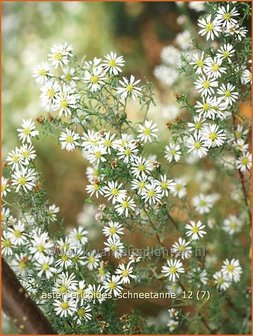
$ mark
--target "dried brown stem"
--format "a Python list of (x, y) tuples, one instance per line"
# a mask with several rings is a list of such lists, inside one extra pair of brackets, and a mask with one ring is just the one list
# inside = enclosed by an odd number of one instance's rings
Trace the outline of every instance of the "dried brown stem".
[(2, 258), (2, 300), (3, 310), (8, 317), (14, 322), (21, 334), (57, 334), (53, 329), (49, 322), (42, 312), (30, 297), (24, 287), (21, 285), (14, 272)]

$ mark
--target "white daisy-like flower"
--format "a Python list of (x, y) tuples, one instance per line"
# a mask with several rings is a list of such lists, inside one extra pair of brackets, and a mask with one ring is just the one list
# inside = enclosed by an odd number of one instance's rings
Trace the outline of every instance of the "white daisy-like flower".
[(223, 45), (217, 50), (217, 57), (222, 59), (223, 60), (228, 60), (229, 64), (230, 63), (232, 62), (231, 58), (232, 58), (235, 52), (235, 50), (232, 44), (228, 43)]
[(103, 188), (98, 179), (98, 181), (94, 180), (96, 181), (94, 181), (90, 184), (86, 186), (86, 189), (88, 193), (89, 193), (92, 197), (94, 193), (96, 198), (97, 198), (101, 195), (103, 195)]
[(33, 189), (34, 188), (37, 177), (37, 174), (35, 170), (31, 168), (27, 169), (28, 168), (20, 168), (20, 170), (18, 170), (14, 171), (11, 177), (12, 181), (11, 183), (15, 188), (16, 186), (16, 192), (19, 192), (20, 189), (26, 192), (27, 192)]
[(107, 153), (111, 154), (112, 147), (113, 148), (115, 148), (114, 140), (116, 136), (116, 134), (111, 134), (111, 132), (109, 131), (104, 133), (101, 140), (100, 141), (100, 145), (101, 145), (105, 148)]
[(114, 236), (110, 236), (104, 244), (106, 247), (103, 249), (107, 252), (110, 252), (110, 250), (115, 258), (120, 258), (122, 255), (124, 251), (124, 247), (122, 243), (118, 237)]
[(180, 260), (174, 259), (171, 259), (167, 260), (167, 265), (163, 266), (162, 267), (162, 271), (161, 271), (164, 275), (164, 277), (168, 277), (170, 281), (176, 282), (175, 281), (179, 278), (179, 274), (181, 273), (185, 273), (182, 262)]
[(146, 186), (150, 183), (150, 177), (146, 176), (143, 177), (138, 179), (134, 179), (132, 182), (132, 185), (131, 189), (136, 190), (138, 195), (143, 194), (141, 193), (145, 190)]
[(5, 197), (10, 190), (9, 185), (9, 180), (6, 178), (2, 176), (1, 179), (1, 196), (4, 197)]
[(60, 86), (56, 81), (50, 80), (51, 81), (47, 81), (41, 88), (41, 93), (40, 97), (42, 106), (48, 111), (49, 111), (54, 108), (54, 104), (58, 93), (61, 91), (61, 87)]
[(170, 191), (171, 193), (174, 189), (175, 184), (173, 180), (167, 178), (166, 174), (162, 175), (161, 175), (159, 180), (156, 180), (154, 181), (160, 189), (161, 195), (162, 197), (166, 196), (166, 198), (169, 194)]
[[(106, 160), (105, 156), (107, 153), (107, 151), (105, 147), (101, 145), (97, 145), (90, 149), (90, 150), (87, 154), (87, 156), (86, 156), (90, 163), (95, 164), (93, 165), (98, 165), (100, 161), (101, 162), (105, 162)], [(86, 154), (84, 153), (83, 153), (84, 155)]]
[(97, 269), (98, 281), (99, 282), (101, 283), (108, 277), (110, 273), (105, 269), (105, 265), (104, 261), (101, 261), (100, 264), (99, 268)]
[(27, 276), (30, 272), (31, 270), (29, 266), (30, 266), (30, 261), (29, 257), (25, 254), (23, 253), (19, 253), (21, 254), (15, 254), (13, 259), (11, 261), (10, 267), (11, 265), (11, 267), (17, 275), (22, 277)]
[(19, 220), (18, 223), (13, 225), (13, 228), (9, 228), (9, 234), (11, 243), (16, 246), (24, 245), (27, 239), (25, 231), (25, 224), (23, 223)]
[(106, 224), (109, 226), (106, 226), (102, 229), (103, 233), (106, 237), (112, 237), (119, 238), (121, 234), (122, 235), (124, 234), (124, 230), (122, 225), (120, 223), (111, 221)]
[(131, 171), (134, 176), (134, 177), (138, 178), (145, 177), (145, 175), (149, 175), (152, 170), (153, 170), (153, 166), (151, 162), (142, 157), (138, 157), (135, 161), (132, 162), (131, 167)]
[(105, 83), (105, 74), (104, 70), (102, 66), (97, 66), (90, 70), (85, 70), (83, 81), (83, 82), (87, 84), (91, 92), (95, 92), (101, 89), (102, 87)]
[(91, 301), (94, 303), (96, 303), (97, 300), (99, 303), (103, 303), (101, 302), (105, 301), (105, 296), (103, 292), (103, 288), (100, 284), (98, 285), (93, 285), (89, 284), (87, 290), (87, 294), (90, 302)]
[(204, 75), (203, 75), (197, 79), (194, 83), (195, 87), (201, 95), (201, 96), (205, 96), (214, 94), (214, 88), (218, 87), (218, 81), (213, 78), (209, 78)]
[(18, 170), (19, 168), (21, 163), (19, 162), (21, 161), (20, 148), (16, 147), (15, 149), (8, 153), (6, 160), (6, 162), (13, 168), (11, 169)]
[(46, 214), (46, 218), (48, 223), (57, 221), (57, 217), (56, 214), (59, 213), (60, 208), (55, 205), (56, 204), (54, 204), (50, 205), (47, 209)]
[(74, 87), (76, 86), (76, 82), (80, 80), (81, 79), (77, 76), (76, 75), (76, 69), (71, 67), (65, 67), (67, 68), (63, 68), (63, 76), (62, 74), (61, 78), (65, 83), (67, 86)]
[(131, 143), (123, 147), (118, 148), (118, 150), (117, 154), (119, 158), (119, 159), (123, 160), (124, 163), (127, 163), (136, 161), (138, 157), (138, 153), (139, 151), (136, 145), (136, 144)]
[(60, 268), (61, 272), (63, 269), (67, 269), (73, 265), (73, 261), (72, 261), (76, 253), (72, 250), (68, 249), (70, 250), (61, 250), (59, 254), (57, 256), (57, 260), (55, 264), (55, 266)]
[(123, 67), (125, 62), (123, 58), (123, 56), (117, 56), (117, 54), (113, 52), (110, 52), (109, 54), (104, 57), (105, 58), (102, 63), (102, 65), (106, 72), (107, 72), (112, 75), (118, 75), (121, 71), (122, 73), (122, 67)]
[(6, 224), (13, 225), (16, 221), (16, 219), (14, 219), (10, 212), (10, 209), (2, 206), (1, 211), (1, 220), (2, 224)]
[(64, 66), (68, 65), (70, 59), (72, 55), (72, 52), (73, 48), (65, 42), (64, 44), (56, 44), (52, 47), (48, 56), (50, 62), (52, 66), (53, 66), (56, 68), (59, 66), (63, 67)]
[(172, 142), (165, 147), (165, 159), (166, 159), (170, 162), (174, 161), (177, 162), (180, 160), (181, 156), (181, 149), (180, 145)]
[(227, 137), (224, 131), (225, 130), (220, 129), (218, 125), (214, 124), (209, 124), (205, 126), (201, 132), (201, 136), (204, 141), (206, 147), (210, 148), (211, 147), (218, 147), (223, 145)]
[(44, 84), (50, 77), (50, 66), (47, 62), (43, 62), (35, 67), (33, 71), (33, 77), (34, 77), (36, 82), (40, 84)]
[(192, 247), (190, 246), (190, 242), (187, 242), (186, 240), (181, 237), (180, 237), (177, 242), (174, 243), (171, 248), (171, 252), (175, 257), (179, 257), (180, 258), (185, 259), (189, 258), (192, 254)]
[(219, 271), (213, 274), (214, 282), (217, 288), (221, 290), (225, 290), (229, 288), (231, 284), (231, 282), (225, 277), (223, 272)]
[(131, 263), (126, 264), (120, 263), (122, 264), (119, 264), (115, 272), (115, 274), (119, 275), (121, 278), (123, 284), (128, 283), (130, 283), (131, 278), (133, 279), (137, 277), (133, 274), (133, 266), (132, 268)]
[(85, 305), (77, 309), (73, 318), (76, 321), (77, 325), (80, 325), (84, 323), (84, 321), (88, 321), (91, 320), (92, 316), (91, 312), (92, 310), (90, 305)]
[(203, 237), (206, 233), (206, 231), (204, 231), (205, 225), (203, 225), (201, 221), (196, 222), (194, 221), (190, 221), (190, 224), (186, 224), (185, 228), (187, 229), (186, 234), (189, 237), (194, 240), (197, 240)]
[(195, 157), (200, 158), (204, 157), (207, 155), (208, 151), (207, 146), (206, 148), (205, 142), (201, 135), (202, 134), (196, 134), (193, 136), (191, 135), (186, 141), (186, 146), (188, 149), (188, 153), (192, 153)]
[(67, 151), (71, 151), (75, 150), (76, 147), (80, 145), (79, 144), (80, 135), (75, 132), (71, 130), (66, 128), (66, 130), (65, 132), (61, 132), (59, 139), (60, 144), (62, 149), (66, 149)]
[(89, 252), (88, 251), (86, 258), (85, 265), (87, 265), (87, 268), (91, 271), (98, 268), (101, 257), (101, 255), (100, 254), (95, 251), (97, 250), (93, 250)]
[(202, 118), (199, 114), (199, 116), (194, 116), (193, 121), (194, 122), (187, 123), (188, 128), (189, 132), (193, 132), (195, 134), (199, 134), (203, 129), (206, 125), (206, 119)]
[(152, 121), (146, 120), (145, 121), (143, 125), (139, 125), (138, 132), (139, 133), (137, 137), (142, 141), (145, 143), (150, 142), (151, 142), (158, 137), (156, 133), (157, 132), (158, 132), (157, 124), (153, 123)]
[(252, 82), (252, 71), (248, 69), (244, 69), (243, 71), (240, 80), (241, 78), (241, 83), (245, 85), (249, 83), (251, 84)]
[(70, 295), (64, 295), (60, 300), (56, 299), (53, 303), (55, 313), (61, 317), (73, 316), (77, 309), (77, 307), (76, 300)]
[(187, 194), (186, 185), (186, 180), (183, 178), (176, 178), (174, 181), (173, 189), (172, 190), (172, 194), (177, 197), (181, 199), (182, 198)]
[(240, 232), (243, 224), (242, 220), (238, 217), (234, 215), (230, 215), (227, 219), (226, 217), (223, 223), (223, 230), (227, 232), (231, 235), (233, 235), (235, 233)]
[(211, 195), (205, 195), (201, 193), (202, 194), (197, 195), (192, 198), (192, 203), (196, 210), (199, 214), (209, 213), (211, 208), (212, 208), (214, 203), (216, 200), (216, 198)]
[(219, 6), (216, 13), (216, 19), (221, 23), (223, 27), (227, 28), (231, 26), (231, 25), (235, 25), (237, 24), (237, 20), (233, 17), (240, 15), (236, 8), (235, 7), (231, 8), (230, 9), (230, 4), (227, 4), (227, 6)]
[(29, 250), (30, 254), (32, 254), (34, 259), (37, 260), (41, 259), (42, 258), (47, 254), (51, 254), (49, 253), (52, 252), (54, 247), (54, 243), (50, 240), (47, 232), (41, 232), (41, 230), (40, 230), (37, 232), (33, 231), (32, 234), (32, 240), (31, 238), (30, 243)]
[(204, 18), (200, 18), (198, 21), (198, 26), (202, 29), (200, 29), (199, 33), (201, 36), (205, 36), (206, 34), (206, 40), (212, 39), (211, 40), (213, 41), (215, 37), (219, 37), (219, 35), (221, 31), (221, 23), (216, 19), (212, 19), (212, 18), (211, 14)]
[(126, 195), (127, 191), (123, 189), (121, 189), (123, 185), (121, 184), (123, 183), (119, 183), (116, 181), (111, 181), (104, 187), (103, 188), (103, 193), (105, 197), (109, 197), (107, 198), (112, 201), (112, 204), (116, 204), (115, 203), (118, 197)]
[(56, 268), (52, 266), (54, 262), (54, 260), (53, 256), (44, 256), (37, 260), (35, 266), (38, 272), (38, 277), (39, 275), (40, 277), (44, 274), (48, 280), (49, 279), (53, 277), (52, 276), (57, 272), (57, 269)]
[(210, 78), (214, 78), (214, 79), (218, 78), (222, 76), (222, 74), (226, 72), (226, 68), (221, 66), (222, 64), (222, 59), (217, 57), (211, 58), (213, 57), (209, 57), (206, 59), (206, 63), (204, 67), (204, 71), (206, 75)]
[(20, 162), (21, 164), (25, 165), (29, 165), (30, 161), (33, 161), (36, 157), (36, 153), (34, 147), (30, 144), (24, 144), (19, 148)]
[(204, 69), (205, 63), (206, 65), (206, 60), (204, 56), (204, 52), (200, 52), (202, 53), (193, 54), (190, 64), (191, 64), (196, 72), (196, 74), (202, 74)]
[(111, 278), (106, 279), (103, 283), (103, 287), (106, 293), (112, 294), (116, 297), (119, 296), (123, 289), (122, 285), (121, 287), (122, 282), (122, 278), (118, 275), (112, 275)]
[(86, 282), (83, 280), (79, 281), (78, 280), (78, 285), (76, 286), (76, 290), (74, 292), (77, 300), (80, 305), (83, 305), (87, 298), (87, 289)]
[(13, 255), (13, 248), (14, 246), (11, 241), (10, 237), (10, 233), (8, 231), (4, 231), (3, 229), (2, 233), (1, 242), (2, 255), (4, 256), (8, 256)]
[(141, 195), (141, 197), (144, 201), (149, 203), (149, 205), (154, 205), (160, 201), (162, 197), (162, 191), (160, 187), (155, 182), (151, 182), (146, 186)]
[(135, 78), (136, 77), (132, 75), (131, 74), (130, 79), (128, 79), (125, 77), (121, 78), (123, 79), (119, 81), (119, 83), (121, 86), (117, 88), (117, 92), (122, 99), (126, 99), (128, 97), (135, 99), (139, 96), (141, 95), (142, 88), (137, 85), (140, 83), (140, 80), (136, 80)]
[(252, 166), (252, 154), (249, 152), (247, 151), (243, 153), (242, 154), (236, 161), (236, 166), (241, 172), (245, 172), (246, 170), (250, 170)]
[(233, 141), (233, 145), (236, 150), (244, 153), (248, 151), (249, 147), (249, 144), (248, 143), (244, 143), (246, 142), (242, 139), (237, 139)]
[(54, 292), (63, 295), (70, 294), (68, 293), (75, 292), (77, 289), (77, 285), (78, 283), (75, 277), (74, 273), (69, 274), (68, 272), (61, 272), (57, 274), (57, 276), (55, 284), (52, 290)]
[(136, 206), (134, 200), (128, 196), (124, 195), (117, 198), (115, 208), (116, 212), (120, 215), (124, 215), (125, 217), (129, 217), (128, 216), (130, 212), (131, 211), (135, 210)]
[(36, 128), (35, 123), (30, 119), (26, 119), (28, 120), (23, 120), (21, 126), (22, 128), (17, 129), (18, 133), (18, 137), (22, 142), (26, 142), (31, 143), (31, 138), (32, 138), (39, 135), (39, 131), (34, 128)]
[(239, 93), (235, 91), (235, 86), (229, 83), (225, 84), (227, 85), (223, 84), (222, 84), (220, 88), (217, 91), (218, 95), (220, 95), (223, 99), (227, 105), (231, 106), (232, 105), (236, 102), (239, 96)]
[(88, 241), (87, 234), (88, 236), (88, 231), (83, 228), (84, 227), (79, 226), (78, 228), (74, 228), (69, 234), (69, 238), (70, 244), (71, 244), (76, 248), (83, 247)]
[(237, 282), (240, 280), (242, 272), (242, 268), (241, 267), (238, 259), (233, 259), (231, 260), (227, 259), (223, 261), (223, 265), (221, 269), (226, 279), (226, 280), (231, 281)]
[(68, 86), (64, 85), (61, 91), (56, 94), (54, 102), (54, 110), (59, 112), (59, 117), (62, 117), (63, 114), (66, 118), (72, 114), (72, 109), (77, 109), (77, 105), (79, 97), (73, 90), (70, 86)]

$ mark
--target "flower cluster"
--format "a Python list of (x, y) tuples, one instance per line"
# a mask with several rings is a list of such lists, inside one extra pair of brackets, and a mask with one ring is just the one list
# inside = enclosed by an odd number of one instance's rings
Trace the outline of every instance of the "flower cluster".
[[(63, 333), (62, 321), (72, 327), (71, 332), (83, 332), (96, 333), (94, 321), (105, 315), (111, 319), (116, 318), (113, 308), (106, 312), (108, 302), (118, 299), (125, 290), (153, 283), (155, 278), (161, 281), (160, 291), (181, 293), (186, 288), (204, 288), (209, 282), (217, 293), (227, 290), (240, 281), (242, 274), (241, 260), (226, 255), (220, 270), (215, 272), (218, 261), (212, 252), (215, 248), (218, 256), (216, 243), (224, 234), (228, 237), (241, 232), (248, 210), (247, 181), (251, 164), (248, 142), (249, 127), (246, 120), (237, 117), (239, 103), (247, 96), (250, 86), (248, 59), (241, 57), (239, 48), (247, 32), (239, 18), (239, 13), (234, 4), (215, 4), (210, 14), (199, 19), (200, 35), (206, 37), (207, 41), (217, 39), (217, 44), (199, 49), (193, 44), (190, 32), (183, 32), (176, 37), (176, 42), (184, 52), (184, 58), (172, 45), (162, 50), (162, 58), (166, 64), (166, 70), (159, 68), (155, 72), (158, 77), (169, 78), (173, 83), (180, 78), (176, 66), (190, 75), (196, 86), (193, 100), (185, 94), (178, 94), (177, 99), (190, 113), (189, 117), (166, 126), (169, 133), (167, 144), (161, 144), (155, 155), (151, 155), (152, 147), (160, 143), (158, 125), (147, 118), (147, 112), (142, 122), (134, 123), (128, 120), (127, 112), (129, 100), (148, 111), (153, 99), (149, 83), (142, 84), (134, 75), (122, 76), (125, 59), (112, 51), (102, 58), (95, 58), (90, 61), (77, 62), (71, 46), (67, 43), (54, 45), (48, 56), (48, 60), (34, 68), (34, 77), (41, 90), (41, 104), (49, 114), (36, 119), (42, 130), (37, 130), (34, 120), (24, 120), (18, 130), (18, 137), (22, 144), (7, 154), (1, 191), (3, 200), (2, 217), (3, 226), (2, 243), (2, 254), (35, 300), (52, 319), (59, 332)], [(59, 208), (47, 200), (40, 174), (36, 166), (36, 155), (34, 137), (40, 139), (41, 134), (56, 137), (61, 148), (67, 152), (81, 151), (86, 172), (87, 184), (82, 187), (90, 203), (99, 204), (94, 217), (100, 227), (101, 239), (96, 247), (89, 237), (90, 226), (80, 225), (66, 232), (62, 231), (55, 234), (50, 224), (59, 225)], [(240, 208), (240, 214), (228, 213), (215, 204), (221, 204), (225, 208), (221, 187), (214, 192), (210, 189), (216, 186), (216, 170), (229, 171), (228, 178), (232, 177), (236, 180), (235, 187), (241, 186), (245, 204)], [(128, 248), (134, 247), (127, 233), (140, 231), (144, 242), (152, 236), (159, 248), (170, 248), (171, 255), (167, 257), (165, 262), (159, 258), (128, 253)], [(168, 326), (170, 333), (179, 327), (181, 311), (170, 308)], [(210, 253), (204, 258), (195, 256), (195, 250), (201, 247), (201, 241)], [(193, 173), (183, 174), (186, 163), (193, 168)], [(233, 202), (240, 202), (243, 197), (234, 195)], [(213, 246), (208, 240), (209, 234), (213, 234), (214, 240)], [(197, 186), (189, 189), (194, 182)], [(215, 168), (208, 170), (209, 165)]]

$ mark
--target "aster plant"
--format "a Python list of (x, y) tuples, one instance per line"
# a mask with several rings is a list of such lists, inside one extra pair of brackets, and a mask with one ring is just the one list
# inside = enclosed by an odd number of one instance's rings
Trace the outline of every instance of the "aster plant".
[[(206, 3), (207, 13), (198, 19), (199, 37), (194, 38), (191, 50), (182, 51), (176, 63), (178, 81), (187, 78), (195, 87), (194, 91), (177, 92), (176, 96), (179, 106), (187, 112), (186, 116), (166, 125), (167, 144), (160, 143), (158, 126), (148, 118), (149, 107), (154, 103), (152, 85), (137, 78), (123, 75), (125, 60), (113, 51), (101, 58), (78, 61), (69, 43), (53, 45), (46, 61), (34, 68), (34, 78), (41, 90), (41, 105), (51, 114), (39, 116), (36, 120), (24, 120), (17, 131), (21, 144), (7, 155), (2, 178), (2, 254), (32, 298), (41, 309), (58, 333), (67, 334), (197, 333), (250, 333), (250, 297), (246, 287), (250, 285), (249, 241), (244, 232), (250, 232), (249, 178), (252, 158), (249, 149), (250, 121), (240, 114), (240, 105), (250, 99), (251, 81), (251, 41), (243, 22), (251, 16), (249, 3)], [(105, 243), (96, 250), (89, 243), (87, 227), (79, 226), (66, 233), (60, 224), (57, 233), (50, 231), (51, 223), (60, 221), (58, 206), (48, 202), (41, 174), (37, 167), (33, 140), (51, 136), (57, 138), (62, 151), (82, 151), (84, 163), (88, 163), (87, 174), (88, 184), (83, 186), (97, 210), (97, 217)], [(137, 311), (121, 316), (117, 312), (117, 300), (122, 298), (123, 293), (158, 283), (156, 293), (177, 293), (177, 298), (167, 300), (166, 322), (147, 323), (142, 313)], [(134, 243), (128, 239), (128, 232), (142, 232), (144, 242), (151, 237), (156, 240), (151, 249), (158, 249), (159, 255), (136, 253)], [(144, 116), (142, 121), (135, 123), (129, 120), (127, 113), (131, 100), (139, 104)], [(180, 173), (186, 165), (191, 167), (189, 175)], [(166, 61), (172, 51), (167, 49), (161, 56)], [(157, 148), (156, 157), (148, 155), (150, 148)]]

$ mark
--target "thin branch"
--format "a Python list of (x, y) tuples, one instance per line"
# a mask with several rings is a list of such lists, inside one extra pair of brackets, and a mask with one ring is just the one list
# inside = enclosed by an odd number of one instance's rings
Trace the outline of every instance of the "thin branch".
[(16, 276), (14, 272), (4, 260), (2, 257), (2, 299), (3, 309), (6, 315), (10, 317), (17, 327), (21, 334), (57, 334), (47, 319), (42, 312), (35, 303), (34, 303), (25, 289), (20, 283)]

